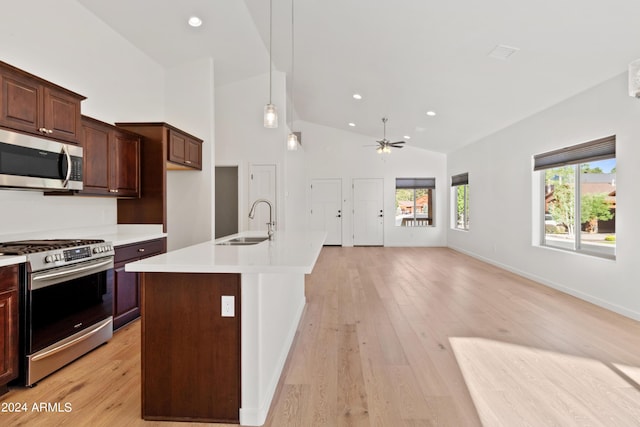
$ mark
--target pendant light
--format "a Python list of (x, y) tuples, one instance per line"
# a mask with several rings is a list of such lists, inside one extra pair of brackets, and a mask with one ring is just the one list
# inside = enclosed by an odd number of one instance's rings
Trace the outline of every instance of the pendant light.
[(264, 117), (263, 122), (265, 128), (278, 128), (278, 123), (277, 108), (273, 105), (271, 100), (272, 98), (272, 0), (270, 0), (269, 5), (269, 102), (264, 108)]
[(287, 148), (289, 151), (293, 151), (297, 150), (299, 145), (299, 141), (297, 136), (293, 129), (294, 118), (293, 117), (294, 83), (294, 47), (295, 49), (294, 40), (294, 0), (291, 0), (291, 91), (289, 111), (289, 117), (291, 117), (290, 132), (287, 138)]

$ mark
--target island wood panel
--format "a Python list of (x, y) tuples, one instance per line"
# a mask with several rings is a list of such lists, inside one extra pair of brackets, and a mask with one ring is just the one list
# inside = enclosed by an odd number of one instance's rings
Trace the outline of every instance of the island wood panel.
[[(173, 420), (239, 423), (240, 395), (240, 274), (142, 273), (142, 415), (146, 420)], [(221, 317), (221, 295), (231, 295), (235, 297), (235, 317)]]

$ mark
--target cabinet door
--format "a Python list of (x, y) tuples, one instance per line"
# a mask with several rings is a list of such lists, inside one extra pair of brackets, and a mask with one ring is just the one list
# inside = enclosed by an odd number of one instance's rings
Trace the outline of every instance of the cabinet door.
[(140, 182), (140, 138), (117, 130), (113, 132), (111, 153), (113, 157), (111, 172), (111, 179), (112, 187), (118, 196), (136, 197), (139, 196)]
[(82, 137), (83, 157), (83, 179), (84, 183), (82, 193), (89, 194), (110, 194), (109, 179), (110, 158), (109, 147), (110, 130), (100, 125), (85, 121), (83, 124)]
[(125, 262), (114, 266), (114, 311), (113, 315), (114, 319), (113, 328), (117, 329), (140, 316), (140, 296), (139, 275), (134, 272), (125, 272)]
[(125, 272), (125, 264), (132, 262), (148, 257), (160, 254), (166, 252), (166, 238), (161, 238), (137, 243), (133, 244), (120, 246), (115, 248), (114, 271), (114, 307), (113, 311), (114, 323), (114, 330), (119, 328), (140, 316), (140, 277), (138, 273), (130, 272)]
[(185, 162), (186, 156), (187, 138), (174, 130), (169, 130), (169, 145), (168, 160), (174, 162), (184, 164)]
[(43, 94), (44, 98), (44, 120), (43, 125), (47, 130), (48, 136), (59, 139), (75, 143), (79, 142), (80, 122), (81, 118), (80, 109), (80, 100), (70, 96), (63, 92), (50, 88), (45, 87)]
[(42, 95), (43, 88), (39, 83), (21, 76), (8, 73), (0, 75), (1, 83), (1, 92), (0, 123), (4, 126), (33, 133), (36, 132), (43, 120), (44, 115), (42, 102), (43, 94)]
[(202, 169), (202, 156), (201, 152), (202, 148), (202, 144), (199, 142), (191, 139), (187, 140), (186, 151), (185, 163), (192, 167), (199, 169)]
[(18, 266), (4, 267), (0, 269), (0, 386), (2, 386), (18, 376), (18, 289)]

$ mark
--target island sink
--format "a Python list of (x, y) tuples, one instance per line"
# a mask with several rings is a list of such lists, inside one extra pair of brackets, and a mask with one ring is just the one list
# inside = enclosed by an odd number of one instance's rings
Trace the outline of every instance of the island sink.
[(268, 237), (239, 237), (217, 243), (215, 244), (218, 245), (239, 246), (242, 245), (254, 245), (258, 243), (262, 242), (268, 239)]

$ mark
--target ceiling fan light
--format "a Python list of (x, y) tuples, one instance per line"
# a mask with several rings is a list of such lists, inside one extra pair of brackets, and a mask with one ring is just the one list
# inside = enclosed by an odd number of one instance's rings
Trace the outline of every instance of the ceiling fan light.
[(382, 154), (383, 153), (383, 149), (382, 147), (378, 147), (376, 150), (376, 151), (378, 154)]
[(278, 128), (278, 121), (277, 108), (272, 104), (267, 104), (264, 108), (264, 128)]
[(296, 151), (298, 148), (299, 142), (296, 134), (292, 132), (288, 134), (287, 143), (287, 149), (290, 151)]
[(390, 146), (386, 145), (383, 149), (383, 152), (386, 153), (391, 153), (391, 149)]

